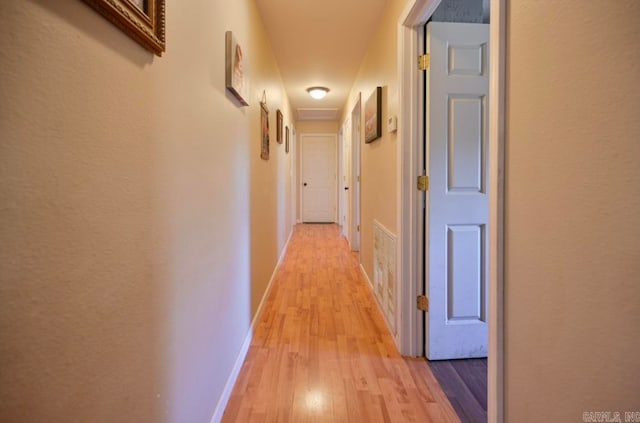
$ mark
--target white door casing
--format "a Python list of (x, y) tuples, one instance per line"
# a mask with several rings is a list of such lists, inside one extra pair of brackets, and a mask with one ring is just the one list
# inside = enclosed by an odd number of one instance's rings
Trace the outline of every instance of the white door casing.
[(300, 222), (300, 218), (297, 197), (298, 199), (298, 190), (295, 188), (298, 187), (298, 167), (297, 144), (296, 131), (295, 126), (291, 125), (290, 152), (291, 157), (292, 175), (292, 208), (291, 212), (293, 217), (293, 223), (296, 224)]
[(335, 134), (301, 134), (302, 161), (302, 176), (301, 180), (302, 202), (302, 222), (336, 222), (337, 196), (336, 184), (337, 176), (337, 139)]
[(352, 202), (351, 195), (353, 190), (349, 189), (351, 186), (351, 141), (352, 136), (350, 130), (350, 121), (348, 118), (344, 125), (343, 134), (343, 175), (342, 190), (345, 197), (344, 223), (343, 230), (343, 234), (347, 240), (348, 243), (351, 244), (350, 235), (351, 213)]
[(361, 122), (361, 99), (359, 93), (358, 100), (352, 111), (351, 118), (351, 173), (349, 190), (351, 191), (350, 195), (351, 201), (350, 233), (349, 242), (352, 251), (360, 251), (360, 164)]
[(488, 280), (488, 178), (489, 30), (488, 24), (471, 24), (432, 22), (427, 25), (427, 51), (430, 55), (431, 63), (427, 72), (426, 93), (427, 173), (431, 181), (427, 196), (426, 252), (425, 263), (426, 290), (430, 302), (425, 331), (425, 354), (430, 359), (447, 359), (481, 357), (487, 357), (488, 320), (487, 316)]
[[(422, 355), (424, 346), (423, 313), (416, 309), (416, 295), (423, 292), (421, 288), (421, 264), (424, 256), (421, 252), (421, 220), (423, 199), (415, 187), (415, 177), (423, 172), (422, 155), (423, 138), (421, 124), (424, 114), (422, 110), (422, 72), (417, 71), (416, 58), (423, 50), (423, 27), (440, 4), (442, 0), (409, 0), (400, 16), (398, 27), (398, 63), (400, 96), (398, 120), (398, 188), (400, 197), (398, 203), (398, 278), (400, 282), (401, 316), (398, 337), (398, 347), (403, 355), (412, 356)], [(490, 119), (489, 216), (489, 338), (487, 410), (489, 423), (504, 423), (504, 351), (503, 330), (505, 318), (503, 312), (504, 262), (504, 182), (505, 110), (504, 105), (506, 82), (505, 58), (506, 54), (506, 0), (490, 0), (491, 19), (490, 86), (491, 104), (489, 110)]]
[(341, 228), (344, 223), (344, 218), (343, 220), (345, 206), (344, 205), (345, 198), (344, 193), (340, 188), (341, 182), (343, 179), (343, 163), (344, 159), (343, 154), (343, 149), (344, 139), (342, 129), (341, 127), (338, 134), (337, 149), (337, 185), (338, 189), (337, 194), (338, 202), (337, 207), (336, 222)]

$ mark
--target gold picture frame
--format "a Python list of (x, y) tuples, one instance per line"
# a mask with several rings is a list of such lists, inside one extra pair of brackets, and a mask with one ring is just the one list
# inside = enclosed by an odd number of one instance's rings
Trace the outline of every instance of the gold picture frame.
[(82, 0), (146, 49), (160, 57), (165, 50), (165, 0)]

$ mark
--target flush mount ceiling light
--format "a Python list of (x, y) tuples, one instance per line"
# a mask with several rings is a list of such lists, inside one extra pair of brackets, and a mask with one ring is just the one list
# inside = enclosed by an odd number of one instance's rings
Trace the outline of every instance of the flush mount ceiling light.
[(315, 99), (321, 99), (325, 97), (329, 91), (329, 89), (325, 87), (315, 86), (314, 87), (310, 87), (306, 90), (310, 95), (312, 97)]

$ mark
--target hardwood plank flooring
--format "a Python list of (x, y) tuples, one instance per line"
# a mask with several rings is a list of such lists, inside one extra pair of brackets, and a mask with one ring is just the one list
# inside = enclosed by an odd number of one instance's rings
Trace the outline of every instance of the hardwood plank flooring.
[(487, 423), (487, 359), (464, 359), (462, 360), (430, 361), (428, 364), (458, 415), (462, 423)]
[(375, 302), (370, 289), (360, 272), (356, 255), (349, 250), (336, 225), (296, 225), (285, 257), (277, 273), (257, 326), (248, 354), (226, 408), (222, 422), (456, 422), (460, 421), (424, 359), (410, 359), (400, 356)]

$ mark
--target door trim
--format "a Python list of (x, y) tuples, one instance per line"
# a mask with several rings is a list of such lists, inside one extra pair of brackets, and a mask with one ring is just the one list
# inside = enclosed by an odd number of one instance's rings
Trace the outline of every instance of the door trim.
[[(399, 233), (398, 254), (401, 307), (401, 323), (398, 329), (398, 346), (402, 355), (415, 356), (422, 355), (423, 333), (422, 317), (415, 307), (415, 297), (421, 293), (419, 259), (423, 253), (419, 234), (423, 227), (418, 215), (422, 203), (415, 186), (415, 178), (422, 172), (422, 131), (420, 123), (422, 112), (423, 89), (422, 80), (416, 70), (416, 55), (424, 41), (421, 28), (439, 5), (442, 0), (410, 0), (400, 17), (398, 28), (398, 55), (399, 87), (401, 95), (398, 131), (398, 223)], [(503, 303), (504, 263), (504, 118), (506, 27), (506, 0), (490, 0), (490, 93), (491, 99), (489, 115), (490, 128), (489, 153), (489, 294), (488, 421), (494, 423), (504, 423), (503, 369), (504, 347), (503, 343), (504, 309)]]
[(338, 137), (337, 133), (317, 133), (300, 133), (300, 150), (299, 165), (300, 175), (297, 188), (300, 195), (300, 223), (304, 223), (304, 217), (303, 213), (304, 207), (304, 196), (302, 187), (304, 176), (304, 171), (303, 167), (304, 163), (303, 156), (304, 158), (304, 138), (307, 137), (311, 138), (314, 137), (331, 137), (333, 140), (334, 155), (336, 168), (333, 180), (333, 186), (334, 190), (333, 194), (335, 206), (332, 219), (333, 223), (339, 221), (337, 216), (339, 199), (338, 196), (338, 175), (339, 171), (337, 167), (338, 163)]
[(352, 251), (360, 251), (360, 232), (357, 230), (360, 225), (361, 198), (360, 181), (357, 180), (360, 175), (361, 160), (360, 157), (360, 146), (362, 130), (361, 93), (358, 93), (356, 103), (353, 108), (351, 114), (351, 163), (350, 188), (352, 191), (351, 197), (350, 220), (350, 246)]
[(346, 202), (346, 196), (344, 188), (344, 147), (343, 149), (344, 141), (343, 127), (340, 127), (338, 134), (338, 146), (337, 150), (338, 154), (337, 159), (337, 183), (338, 197), (337, 218), (336, 222), (341, 227), (341, 231), (344, 232), (344, 228), (345, 222), (343, 218), (346, 208), (345, 204)]
[(343, 145), (342, 143), (343, 150), (342, 154), (343, 158), (343, 166), (342, 171), (343, 175), (342, 186), (345, 198), (344, 205), (344, 215), (345, 223), (342, 229), (342, 233), (350, 247), (351, 243), (350, 237), (351, 213), (351, 194), (353, 190), (348, 192), (344, 190), (344, 187), (352, 187), (351, 178), (351, 170), (352, 162), (351, 157), (352, 153), (351, 148), (351, 138), (350, 119), (348, 118), (342, 123), (341, 130), (343, 134)]
[(294, 225), (301, 222), (301, 214), (299, 214), (298, 201), (298, 160), (297, 151), (296, 130), (294, 125), (292, 123), (291, 128), (290, 150), (292, 171), (292, 214), (293, 218), (292, 221)]

